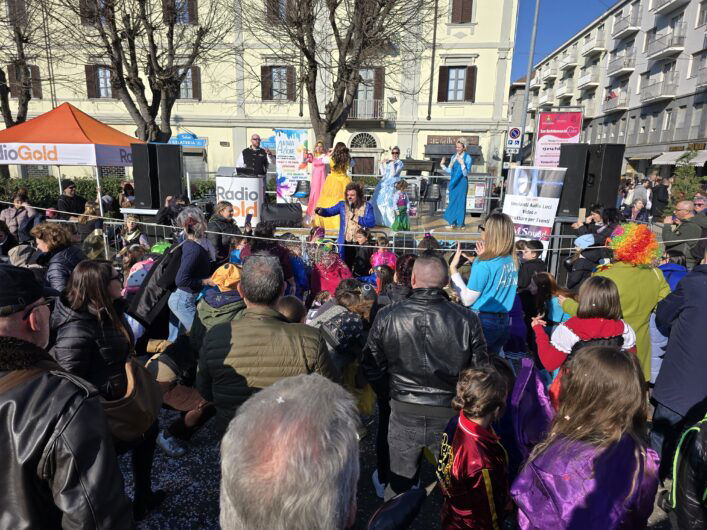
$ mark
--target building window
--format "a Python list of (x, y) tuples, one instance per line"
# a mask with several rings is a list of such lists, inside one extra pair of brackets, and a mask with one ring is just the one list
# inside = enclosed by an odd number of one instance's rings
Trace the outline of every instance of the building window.
[(449, 76), (447, 98), (448, 101), (464, 101), (464, 93), (466, 68), (462, 67), (451, 67), (449, 70)]
[(267, 101), (296, 101), (296, 92), (295, 69), (291, 66), (261, 66), (261, 92), (262, 100)]
[(629, 134), (634, 135), (636, 134), (637, 130), (637, 125), (638, 125), (637, 121), (636, 116), (632, 116), (630, 120), (630, 127)]
[(618, 136), (620, 137), (624, 137), (626, 132), (627, 121), (626, 118), (622, 118), (620, 122), (620, 124)]
[[(191, 69), (188, 69), (185, 76), (180, 85), (180, 90), (179, 99), (193, 99), (193, 84), (192, 73)], [(182, 69), (181, 74), (184, 74), (184, 69)]]
[(663, 125), (663, 130), (668, 130), (672, 128), (673, 124), (673, 113), (672, 109), (666, 109), (665, 111)]
[[(9, 64), (7, 67), (7, 80), (9, 87), (11, 97), (16, 98), (20, 97), (23, 88), (20, 80), (23, 78), (21, 65), (16, 64)], [(41, 77), (39, 67), (35, 65), (27, 65), (26, 68), (29, 69), (29, 79), (31, 87), (31, 97), (34, 99), (42, 99), (42, 92)]]
[(99, 66), (97, 70), (98, 86), (98, 97), (103, 98), (112, 98), (112, 89), (110, 81), (110, 68), (103, 66)]
[(378, 147), (375, 139), (371, 134), (367, 133), (359, 133), (352, 138), (350, 142), (350, 148), (369, 149), (375, 149)]
[(651, 119), (652, 117), (650, 124), (650, 132), (652, 133), (657, 131), (659, 118), (658, 113), (653, 113)]
[(702, 25), (707, 24), (707, 0), (705, 0), (699, 4), (697, 23), (697, 27)]
[[(168, 25), (181, 25), (198, 24), (198, 0), (162, 0), (163, 10), (163, 22)], [(106, 0), (98, 0), (100, 4)]]
[(472, 12), (473, 0), (450, 0), (451, 8), (451, 24), (461, 24), (470, 23), (472, 20)]
[(646, 117), (645, 115), (641, 115), (640, 120), (640, 134), (645, 134), (646, 132)]
[(686, 106), (682, 106), (678, 108), (676, 122), (676, 128), (683, 128), (687, 126), (687, 122), (686, 117), (687, 117)]

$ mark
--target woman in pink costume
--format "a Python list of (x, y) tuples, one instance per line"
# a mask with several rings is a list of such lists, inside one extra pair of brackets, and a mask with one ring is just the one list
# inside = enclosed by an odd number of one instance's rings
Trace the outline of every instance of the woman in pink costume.
[(312, 165), (312, 169), (310, 187), (310, 192), (306, 214), (310, 219), (314, 214), (314, 210), (316, 206), (328, 172), (330, 160), (324, 145), (321, 141), (316, 143), (313, 155), (309, 158)]

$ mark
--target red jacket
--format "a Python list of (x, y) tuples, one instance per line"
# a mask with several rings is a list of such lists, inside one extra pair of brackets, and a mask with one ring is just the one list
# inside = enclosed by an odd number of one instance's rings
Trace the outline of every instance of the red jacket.
[[(437, 474), (444, 497), (441, 518), (443, 529), (500, 529), (510, 507), (510, 499), (508, 479), (508, 461), (506, 452), (493, 430), (488, 430), (469, 420), (460, 412), (456, 430), (450, 433), (457, 418), (453, 418), (443, 436)], [(451, 437), (452, 444), (447, 443)]]

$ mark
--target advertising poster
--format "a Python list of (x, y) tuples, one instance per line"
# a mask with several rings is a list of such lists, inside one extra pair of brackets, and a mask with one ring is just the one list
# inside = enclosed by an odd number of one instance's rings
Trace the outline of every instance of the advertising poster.
[(263, 183), (263, 179), (259, 178), (218, 176), (216, 178), (216, 195), (217, 201), (228, 201), (233, 205), (234, 211), (234, 219), (237, 224), (241, 226), (245, 224), (245, 219), (248, 214), (252, 214), (251, 226), (256, 226), (259, 219), (262, 204), (265, 198)]
[(276, 159), (277, 191), (278, 202), (289, 202), (289, 198), (294, 194), (297, 187), (298, 181), (308, 180), (310, 175), (308, 161), (308, 130), (292, 129), (275, 129)]
[(510, 216), (514, 222), (517, 239), (535, 239), (545, 242), (549, 241), (558, 207), (566, 169), (562, 168), (547, 168), (518, 166), (509, 170), (503, 207), (503, 212)]
[(538, 117), (534, 161), (534, 167), (558, 167), (559, 163), (561, 145), (565, 143), (579, 143), (582, 126), (582, 111), (578, 112), (540, 112)]

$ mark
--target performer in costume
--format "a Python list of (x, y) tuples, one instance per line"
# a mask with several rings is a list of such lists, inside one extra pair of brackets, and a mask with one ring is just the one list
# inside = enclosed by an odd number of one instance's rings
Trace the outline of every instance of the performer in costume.
[[(326, 179), (323, 186), (318, 200), (316, 204), (316, 208), (330, 208), (340, 202), (345, 195), (346, 187), (351, 181), (348, 172), (350, 165), (350, 154), (349, 150), (343, 142), (338, 142), (330, 155), (331, 173)], [(339, 226), (339, 221), (334, 217), (327, 217), (317, 216), (315, 224), (319, 226), (323, 226), (327, 231), (338, 232)]]
[(393, 159), (389, 161), (385, 159), (381, 162), (380, 169), (382, 177), (378, 183), (371, 198), (371, 203), (373, 204), (376, 224), (382, 226), (391, 227), (395, 219), (396, 214), (398, 210), (395, 201), (395, 186), (399, 179), (404, 166), (403, 162), (399, 158), (400, 154), (400, 150), (397, 146), (392, 148), (391, 152)]
[(449, 228), (459, 228), (464, 227), (465, 222), (466, 202), (468, 187), (468, 175), (471, 170), (472, 162), (472, 157), (465, 150), (465, 144), (460, 140), (456, 142), (456, 153), (452, 158), (450, 166), (446, 166), (446, 158), (442, 159), (441, 166), (444, 171), (451, 176), (449, 187), (449, 201), (444, 216)]

